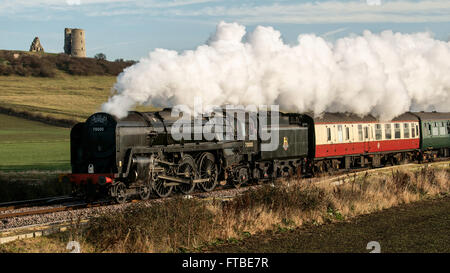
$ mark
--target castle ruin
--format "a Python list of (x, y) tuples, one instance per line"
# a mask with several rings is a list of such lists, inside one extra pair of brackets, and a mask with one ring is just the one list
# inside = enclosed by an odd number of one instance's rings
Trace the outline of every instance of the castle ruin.
[(44, 52), (44, 49), (40, 42), (39, 38), (37, 37), (35, 37), (30, 47), (30, 52)]
[(64, 50), (65, 54), (67, 54), (76, 57), (86, 57), (85, 36), (85, 31), (82, 29), (77, 29), (65, 28)]

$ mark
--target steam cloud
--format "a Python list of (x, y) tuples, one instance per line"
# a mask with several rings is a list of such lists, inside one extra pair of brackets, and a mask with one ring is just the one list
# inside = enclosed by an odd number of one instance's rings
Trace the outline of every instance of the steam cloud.
[(279, 104), (284, 111), (313, 112), (318, 115), (324, 112), (349, 112), (361, 115), (372, 114), (384, 120), (389, 120), (408, 110), (419, 111), (450, 111), (450, 43), (433, 39), (429, 33), (404, 34), (385, 31), (377, 35), (365, 30), (362, 36), (352, 36), (339, 39), (333, 44), (313, 34), (298, 35), (298, 44), (292, 46), (283, 43), (280, 32), (270, 27), (259, 26), (251, 33), (246, 33), (245, 27), (236, 23), (221, 22), (207, 43), (194, 50), (188, 50), (181, 53), (164, 49), (156, 49), (138, 63), (128, 68), (120, 74), (114, 87), (117, 93), (102, 105), (102, 110), (120, 117), (127, 116), (127, 111), (139, 104), (165, 107), (183, 104), (193, 107), (195, 97), (201, 97), (203, 105), (250, 104), (262, 105)]

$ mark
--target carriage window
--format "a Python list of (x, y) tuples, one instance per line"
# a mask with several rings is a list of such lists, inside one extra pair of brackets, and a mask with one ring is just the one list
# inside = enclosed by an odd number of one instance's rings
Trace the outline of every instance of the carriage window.
[(441, 122), (441, 126), (439, 128), (439, 134), (441, 135), (445, 135), (446, 133), (446, 131), (445, 133), (446, 129), (444, 125), (444, 122)]
[(410, 137), (409, 134), (410, 136), (409, 131), (409, 125), (408, 123), (404, 123), (404, 138), (408, 138)]
[(346, 140), (349, 140), (350, 139), (349, 134), (350, 136), (349, 132), (349, 128), (348, 127), (344, 128), (346, 129)]
[(381, 140), (382, 138), (382, 133), (381, 124), (376, 124), (375, 131), (376, 140)]
[(385, 124), (385, 139), (391, 139), (392, 135), (391, 126), (391, 124)]
[(450, 136), (450, 122), (447, 122), (447, 134), (449, 134)]
[(362, 141), (363, 140), (363, 136), (362, 125), (358, 125), (358, 130), (359, 140)]
[(427, 128), (427, 135), (431, 135), (432, 129), (431, 128), (431, 124), (429, 123), (426, 124)]
[(414, 124), (411, 124), (411, 126), (412, 138), (415, 138), (416, 132), (415, 134), (415, 129)]
[(368, 133), (369, 135), (369, 131), (367, 126), (365, 126), (364, 129), (364, 135), (365, 139), (368, 139), (369, 138)]
[(327, 141), (331, 141), (331, 128), (327, 128)]
[(401, 133), (400, 124), (396, 123), (394, 126), (395, 139), (400, 139), (401, 137)]
[(342, 125), (338, 125), (338, 141), (341, 142), (343, 141), (343, 136)]
[(438, 125), (435, 121), (433, 124), (432, 130), (432, 134), (433, 136), (437, 136), (438, 134)]

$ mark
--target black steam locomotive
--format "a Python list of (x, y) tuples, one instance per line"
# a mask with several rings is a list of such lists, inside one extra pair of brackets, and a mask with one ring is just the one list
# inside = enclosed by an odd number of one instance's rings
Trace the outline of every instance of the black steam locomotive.
[[(264, 124), (258, 121), (262, 116), (260, 112), (248, 112), (241, 110), (233, 111), (231, 115), (225, 111), (213, 117), (201, 117), (200, 122), (188, 122), (192, 135), (197, 131), (195, 126), (204, 128), (212, 119), (220, 120), (227, 137), (218, 133), (211, 141), (201, 137), (175, 138), (171, 131), (180, 117), (172, 117), (170, 108), (161, 111), (149, 112), (130, 112), (126, 118), (120, 119), (106, 113), (95, 113), (83, 123), (76, 124), (71, 130), (71, 157), (72, 173), (64, 176), (63, 180), (72, 184), (75, 192), (89, 198), (97, 198), (101, 196), (110, 196), (120, 203), (125, 202), (131, 195), (139, 195), (141, 199), (147, 199), (153, 194), (162, 197), (168, 197), (175, 189), (187, 195), (197, 187), (204, 191), (212, 191), (219, 183), (238, 187), (243, 184), (258, 180), (271, 179), (282, 176), (307, 175), (311, 169), (311, 160), (314, 156), (313, 119), (307, 115), (276, 112), (279, 125), (271, 126), (270, 111), (264, 118), (268, 121)], [(277, 130), (274, 149), (262, 149), (270, 140), (261, 137), (263, 133), (269, 134)]]

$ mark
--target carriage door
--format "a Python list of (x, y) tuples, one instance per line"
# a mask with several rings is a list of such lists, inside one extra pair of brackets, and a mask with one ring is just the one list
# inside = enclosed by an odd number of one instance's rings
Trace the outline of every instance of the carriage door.
[(369, 151), (370, 140), (369, 135), (370, 129), (368, 125), (369, 124), (367, 124), (363, 126), (363, 133), (364, 141), (363, 139), (364, 145), (364, 153), (368, 153)]

